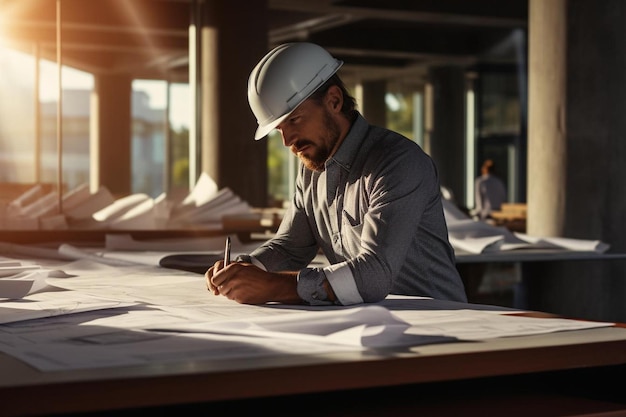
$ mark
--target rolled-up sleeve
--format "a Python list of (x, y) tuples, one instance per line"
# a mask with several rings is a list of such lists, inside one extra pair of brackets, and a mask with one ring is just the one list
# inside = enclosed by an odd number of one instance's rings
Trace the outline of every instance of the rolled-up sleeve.
[[(346, 305), (359, 304), (363, 302), (350, 269), (346, 263), (327, 266), (326, 268), (306, 268), (301, 270), (298, 275), (297, 291), (299, 296), (305, 301), (312, 305), (326, 305), (335, 304)], [(330, 302), (323, 284), (326, 279), (331, 286), (336, 297), (336, 302)]]

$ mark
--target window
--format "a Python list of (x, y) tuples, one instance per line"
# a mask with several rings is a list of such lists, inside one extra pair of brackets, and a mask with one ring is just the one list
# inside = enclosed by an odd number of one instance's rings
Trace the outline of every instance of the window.
[(293, 192), (295, 179), (297, 172), (298, 159), (289, 149), (283, 145), (282, 138), (278, 131), (273, 131), (267, 136), (268, 156), (268, 192), (270, 196), (269, 206), (282, 207), (290, 203)]
[(145, 193), (155, 198), (172, 188), (189, 189), (189, 130), (190, 120), (188, 84), (170, 84), (161, 80), (134, 80), (132, 86), (132, 139), (131, 143), (132, 193)]
[(32, 183), (39, 180), (35, 165), (36, 160), (32, 150), (36, 148), (35, 137), (35, 119), (36, 111), (33, 98), (35, 86), (35, 61), (33, 57), (16, 51), (0, 45), (0, 68), (2, 68), (2, 75), (0, 79), (0, 182), (14, 183), (25, 182)]
[(63, 139), (61, 145), (62, 155), (59, 159), (57, 137), (58, 90), (58, 70), (56, 64), (0, 45), (0, 67), (4, 70), (0, 82), (0, 182), (32, 184), (41, 182), (55, 185), (61, 168), (63, 188), (69, 190), (89, 181), (90, 94), (93, 89), (93, 78), (90, 74), (67, 67), (62, 68), (62, 116)]

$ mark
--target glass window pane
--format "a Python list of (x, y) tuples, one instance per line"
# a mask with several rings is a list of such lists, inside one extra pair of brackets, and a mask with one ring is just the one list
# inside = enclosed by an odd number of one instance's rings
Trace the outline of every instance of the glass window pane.
[[(90, 136), (91, 96), (94, 85), (94, 80), (91, 74), (64, 66), (62, 70), (62, 86), (63, 90), (62, 103), (63, 118), (62, 123), (62, 174), (63, 188), (68, 191), (84, 184), (89, 184), (90, 170)], [(41, 118), (41, 181), (54, 184), (57, 180), (58, 165), (57, 138), (58, 84), (57, 64), (50, 61), (42, 60), (40, 64), (40, 87), (39, 91)]]
[(167, 189), (172, 189), (189, 190), (189, 136), (191, 121), (191, 112), (190, 105), (191, 101), (189, 84), (181, 83), (174, 83), (170, 85), (170, 113), (171, 135), (169, 149), (170, 156), (169, 161), (169, 168), (170, 172), (169, 177), (170, 185)]
[(410, 139), (414, 140), (414, 122), (413, 99), (413, 92), (405, 89), (397, 88), (387, 92), (385, 96), (387, 125), (388, 128), (401, 134)]
[(34, 152), (35, 146), (35, 114), (34, 93), (35, 61), (33, 57), (16, 51), (0, 45), (0, 66), (1, 70), (0, 83), (0, 183), (32, 183), (36, 181), (35, 158)]
[(164, 192), (165, 166), (166, 154), (165, 143), (166, 137), (167, 85), (166, 81), (140, 80), (134, 80), (132, 86), (132, 129), (131, 152), (132, 180), (131, 187), (132, 193), (144, 193), (154, 198), (158, 196)]
[[(2, 73), (0, 80), (0, 182), (5, 183), (33, 184), (39, 182), (56, 185), (58, 178), (57, 123), (58, 101), (58, 82), (57, 63), (41, 60), (38, 64), (36, 56), (0, 46), (0, 66)], [(63, 98), (63, 114), (62, 173), (63, 189), (67, 191), (89, 181), (90, 94), (93, 89), (93, 77), (89, 74), (67, 67), (63, 67), (62, 74)], [(39, 73), (39, 125), (37, 124), (36, 85), (37, 70)]]
[(267, 136), (268, 156), (268, 190), (270, 198), (269, 205), (275, 207), (282, 207), (290, 203), (291, 197), (293, 190), (298, 162), (297, 158), (289, 149), (283, 145), (282, 138), (279, 132), (275, 130)]

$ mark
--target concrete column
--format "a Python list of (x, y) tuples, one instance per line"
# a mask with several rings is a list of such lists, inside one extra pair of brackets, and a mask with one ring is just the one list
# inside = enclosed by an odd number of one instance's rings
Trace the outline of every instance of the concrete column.
[[(622, 113), (626, 105), (626, 58), (624, 52), (626, 48), (626, 3), (621, 0), (588, 1), (584, 0), (530, 0), (529, 19), (529, 146), (528, 233), (539, 235), (551, 235), (603, 241), (611, 245), (611, 251), (626, 253), (626, 163), (626, 121)], [(587, 262), (555, 262), (527, 265), (524, 272), (532, 293), (530, 308), (588, 319), (626, 322), (626, 261), (619, 260)]]
[(386, 108), (385, 95), (387, 91), (387, 85), (386, 80), (378, 80), (374, 81), (368, 81), (360, 83), (357, 89), (356, 99), (357, 99), (359, 109), (363, 116), (367, 119), (370, 124), (385, 127), (387, 123), (386, 116)]
[(529, 4), (529, 82), (528, 105), (529, 111), (528, 134), (527, 233), (539, 236), (562, 236), (565, 216), (566, 144), (566, 114), (567, 110), (566, 93), (566, 80), (568, 71), (566, 64), (567, 41), (566, 36), (566, 8), (567, 0), (531, 0)]
[(267, 7), (265, 0), (233, 0), (229, 1), (209, 0), (206, 5), (201, 33), (201, 117), (201, 168), (217, 182), (219, 188), (229, 187), (239, 196), (254, 206), (267, 206), (267, 144), (265, 140), (254, 141), (254, 134), (257, 124), (247, 102), (247, 82), (249, 74), (258, 61), (268, 50), (266, 13)]
[(90, 185), (92, 192), (97, 190), (99, 186), (105, 186), (117, 198), (131, 194), (131, 104), (132, 78), (127, 74), (104, 75), (95, 75), (94, 93), (92, 100), (90, 151), (91, 168)]
[(431, 100), (432, 112), (429, 116), (429, 142), (427, 147), (438, 168), (441, 185), (445, 186), (453, 192), (456, 201), (465, 201), (465, 78), (463, 70), (459, 67), (452, 66), (430, 68), (429, 78), (432, 91)]

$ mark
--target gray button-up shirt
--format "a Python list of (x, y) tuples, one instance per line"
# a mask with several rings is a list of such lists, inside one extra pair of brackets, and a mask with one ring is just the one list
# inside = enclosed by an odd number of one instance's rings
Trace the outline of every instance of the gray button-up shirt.
[[(295, 195), (275, 236), (249, 255), (268, 271), (299, 270), (297, 292), (302, 299), (314, 305), (330, 304), (323, 288), (323, 281), (328, 278), (339, 303), (344, 305), (380, 301), (390, 294), (416, 295), (465, 302), (466, 297), (463, 285), (455, 266), (454, 253), (450, 244), (441, 201), (440, 186), (435, 165), (429, 156), (414, 142), (392, 131), (370, 125), (360, 114), (337, 151), (326, 163), (324, 172), (314, 172), (301, 165), (296, 182)], [(308, 267), (320, 248), (331, 264), (325, 268)]]

